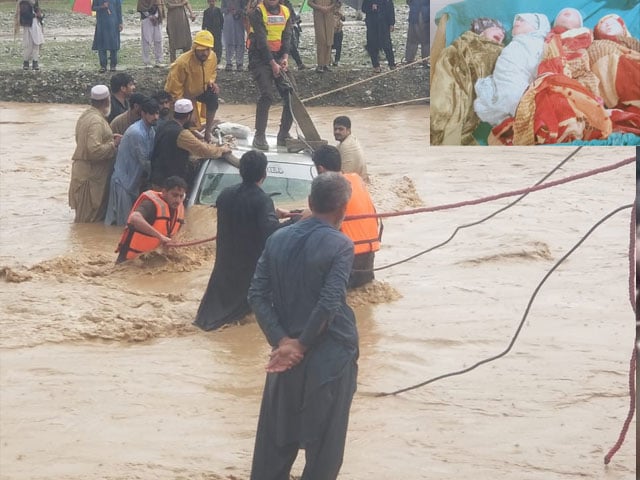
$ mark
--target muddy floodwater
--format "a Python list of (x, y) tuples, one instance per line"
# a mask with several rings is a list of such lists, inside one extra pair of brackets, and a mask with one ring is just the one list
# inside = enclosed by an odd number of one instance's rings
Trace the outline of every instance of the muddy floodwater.
[[(606, 468), (602, 459), (617, 439), (629, 407), (628, 378), (634, 335), (634, 318), (629, 299), (630, 208), (624, 209), (602, 224), (546, 281), (534, 300), (510, 353), (467, 373), (447, 378), (394, 396), (380, 396), (474, 364), (504, 351), (516, 332), (534, 290), (550, 269), (605, 215), (634, 201), (634, 166), (630, 165), (531, 194), (484, 223), (460, 230), (450, 243), (406, 262), (401, 261), (447, 240), (458, 226), (478, 221), (513, 201), (514, 197), (471, 206), (387, 218), (376, 267), (400, 264), (377, 271), (375, 283), (348, 296), (356, 312), (361, 341), (358, 387), (353, 403), (341, 480), (459, 479), (516, 480), (591, 479), (628, 480), (635, 478), (636, 419), (614, 460)], [(248, 479), (268, 347), (254, 319), (206, 334), (191, 325), (211, 270), (215, 252), (213, 243), (175, 249), (115, 267), (113, 253), (122, 229), (100, 225), (74, 225), (67, 200), (75, 122), (85, 106), (0, 104), (0, 476), (3, 480), (168, 479)], [(331, 140), (331, 121), (337, 114), (348, 114), (367, 155), (372, 195), (381, 213), (469, 201), (534, 185), (572, 152), (574, 148), (428, 148), (427, 105), (369, 109), (311, 108), (310, 113), (323, 137)], [(583, 148), (548, 180), (552, 181), (634, 157), (635, 148)], [(189, 213), (182, 239), (195, 240), (215, 236), (215, 210), (195, 207)], [(218, 114), (226, 120), (253, 125), (253, 107), (222, 105)], [(278, 113), (273, 109), (270, 130), (275, 132)], [(292, 474), (301, 475), (302, 452)]]

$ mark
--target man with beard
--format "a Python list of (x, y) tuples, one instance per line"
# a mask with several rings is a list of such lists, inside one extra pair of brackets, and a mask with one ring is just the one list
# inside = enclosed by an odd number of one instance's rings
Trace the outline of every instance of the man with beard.
[(248, 298), (259, 325), (272, 349), (266, 369), (267, 374), (258, 424), (250, 480), (287, 479), (300, 448), (304, 449), (306, 461), (302, 478), (312, 480), (336, 480), (342, 464), (351, 402), (356, 389), (358, 348), (358, 334), (354, 312), (346, 303), (347, 284), (354, 256), (354, 243), (339, 230), (351, 192), (349, 183), (339, 172), (319, 174), (313, 181), (309, 201), (312, 217), (276, 232), (270, 237), (260, 258), (249, 291)]
[[(195, 105), (196, 100), (206, 105), (206, 122), (204, 136), (206, 142), (211, 141), (211, 131), (214, 125), (215, 114), (218, 107), (218, 95), (220, 90), (216, 82), (218, 60), (213, 52), (214, 42), (213, 36), (208, 30), (203, 30), (196, 33), (191, 50), (184, 53), (170, 66), (164, 89), (171, 95), (174, 100), (183, 99), (188, 99)], [(200, 128), (199, 111), (191, 118), (196, 127)]]
[(337, 147), (341, 157), (342, 163), (342, 173), (357, 173), (364, 181), (368, 181), (367, 169), (362, 148), (356, 137), (352, 135), (350, 118), (346, 116), (338, 116), (333, 120), (334, 137), (339, 143)]
[(195, 173), (195, 168), (190, 162), (190, 155), (194, 159), (223, 157), (231, 152), (230, 147), (226, 145), (220, 146), (203, 142), (197, 138), (187, 127), (194, 113), (192, 102), (187, 99), (180, 99), (175, 102), (173, 119), (169, 119), (158, 129), (150, 159), (151, 163), (151, 185), (159, 187), (163, 185), (166, 178), (174, 175), (183, 178), (190, 187)]
[(251, 30), (249, 37), (249, 69), (256, 84), (259, 95), (256, 108), (255, 131), (253, 142), (253, 147), (262, 150), (270, 150), (266, 138), (266, 130), (270, 107), (274, 100), (272, 89), (274, 83), (284, 103), (280, 123), (280, 127), (277, 137), (278, 145), (286, 146), (286, 139), (290, 138), (289, 131), (293, 122), (290, 106), (290, 90), (291, 86), (285, 78), (288, 66), (288, 56), (291, 43), (292, 30), (291, 13), (287, 7), (280, 4), (278, 0), (264, 0), (249, 15)]
[(127, 220), (127, 224), (116, 250), (119, 254), (116, 263), (120, 263), (134, 258), (142, 253), (150, 251), (160, 246), (170, 246), (174, 243), (172, 239), (176, 236), (184, 222), (184, 202), (187, 185), (182, 178), (174, 176), (168, 178), (160, 191), (149, 190), (142, 193), (137, 199)]
[(159, 116), (159, 105), (154, 99), (148, 99), (141, 107), (141, 118), (127, 129), (119, 145), (113, 174), (110, 182), (109, 197), (105, 221), (105, 225), (125, 225), (131, 209), (136, 199), (143, 190), (149, 179), (150, 166), (149, 157), (154, 144), (155, 134), (154, 126)]
[(129, 100), (129, 110), (118, 115), (110, 122), (110, 126), (113, 132), (119, 134), (123, 135), (129, 126), (130, 126), (141, 118), (141, 106), (148, 99), (145, 95), (136, 92), (132, 94)]
[(163, 90), (161, 90), (152, 96), (158, 103), (160, 107), (159, 116), (156, 126), (156, 131), (166, 122), (171, 119), (171, 113), (172, 99), (170, 94)]
[(116, 149), (119, 144), (121, 136), (113, 133), (106, 119), (110, 110), (110, 96), (108, 87), (104, 85), (96, 85), (90, 91), (91, 107), (81, 114), (76, 125), (75, 136), (77, 145), (72, 157), (72, 165), (71, 178), (68, 195), (69, 199), (69, 205), (75, 212), (75, 223), (89, 223), (103, 220), (106, 206), (109, 181), (116, 153)]
[(247, 293), (256, 264), (267, 238), (276, 230), (282, 226), (277, 218), (289, 212), (276, 210), (270, 197), (260, 187), (266, 177), (267, 158), (264, 153), (251, 150), (242, 155), (239, 169), (242, 179), (242, 183), (226, 188), (217, 198), (217, 236), (215, 264), (205, 293), (201, 301), (194, 324), (206, 331), (217, 329), (223, 325), (238, 320), (251, 311), (247, 301)]

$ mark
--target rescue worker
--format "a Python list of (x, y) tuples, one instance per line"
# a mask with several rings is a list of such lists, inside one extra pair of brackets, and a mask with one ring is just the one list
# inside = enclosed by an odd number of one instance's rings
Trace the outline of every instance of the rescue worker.
[(269, 109), (274, 100), (272, 89), (274, 83), (284, 103), (277, 140), (279, 146), (286, 146), (286, 139), (290, 138), (289, 131), (293, 122), (290, 105), (290, 94), (292, 77), (289, 73), (287, 78), (289, 48), (291, 44), (292, 28), (291, 13), (287, 7), (280, 4), (278, 0), (264, 0), (248, 15), (251, 27), (248, 42), (249, 69), (256, 84), (259, 94), (256, 109), (255, 132), (253, 143), (253, 147), (262, 150), (268, 150), (269, 146), (266, 139), (266, 129), (268, 121)]
[[(382, 227), (380, 221), (376, 217), (350, 220), (347, 217), (359, 215), (376, 213), (375, 207), (362, 178), (356, 173), (342, 173), (351, 185), (352, 194), (347, 206), (346, 217), (341, 226), (341, 231), (353, 241), (355, 257), (348, 285), (349, 289), (356, 288), (370, 282), (374, 279), (374, 266), (375, 252), (379, 250)], [(326, 172), (341, 172), (342, 164), (340, 153), (336, 147), (328, 145), (322, 145), (315, 150), (312, 156), (313, 161), (319, 174)]]
[(181, 177), (173, 176), (167, 179), (161, 191), (148, 190), (142, 193), (136, 201), (129, 215), (126, 226), (116, 250), (119, 254), (116, 263), (120, 263), (135, 258), (141, 253), (150, 251), (161, 245), (166, 246), (172, 245), (172, 239), (178, 232), (184, 222), (184, 207), (183, 202), (185, 198), (187, 186), (185, 181)]
[[(196, 33), (191, 49), (179, 56), (175, 62), (171, 64), (164, 88), (172, 97), (174, 101), (183, 98), (191, 100), (195, 106), (197, 101), (203, 103), (206, 107), (206, 120), (204, 138), (206, 142), (210, 142), (215, 116), (218, 106), (218, 96), (220, 89), (216, 82), (218, 59), (213, 51), (214, 43), (213, 35), (208, 30), (203, 30)], [(197, 128), (201, 128), (200, 115), (197, 111), (193, 118), (193, 122)]]

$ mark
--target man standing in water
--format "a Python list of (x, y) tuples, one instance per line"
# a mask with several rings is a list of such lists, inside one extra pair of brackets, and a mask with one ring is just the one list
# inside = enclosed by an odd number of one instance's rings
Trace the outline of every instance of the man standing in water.
[(96, 85), (90, 91), (91, 107), (81, 114), (77, 122), (75, 133), (77, 146), (72, 157), (73, 161), (68, 195), (70, 207), (75, 210), (75, 223), (88, 223), (102, 221), (105, 215), (109, 181), (116, 155), (116, 148), (119, 144), (121, 136), (113, 133), (106, 119), (110, 109), (110, 96), (108, 87), (104, 85)]
[(120, 263), (134, 258), (142, 253), (150, 251), (162, 245), (169, 247), (172, 243), (172, 239), (179, 231), (184, 221), (184, 202), (187, 186), (185, 181), (181, 177), (173, 176), (168, 178), (160, 192), (149, 190), (142, 193), (136, 201), (128, 218), (126, 226), (116, 251), (120, 253), (115, 263)]
[(281, 210), (276, 211), (272, 200), (260, 187), (266, 177), (267, 160), (264, 153), (252, 150), (242, 155), (239, 167), (242, 183), (227, 188), (217, 197), (217, 236), (215, 264), (205, 293), (198, 310), (194, 324), (206, 331), (213, 330), (239, 319), (248, 314), (251, 310), (247, 301), (247, 292), (259, 257), (263, 250), (266, 239), (276, 230), (281, 227), (278, 217), (288, 213)]
[(356, 389), (358, 346), (358, 336), (354, 313), (346, 302), (346, 290), (354, 255), (352, 241), (339, 231), (351, 192), (349, 182), (340, 173), (323, 173), (313, 180), (309, 201), (312, 217), (276, 232), (269, 238), (257, 266), (248, 297), (259, 324), (273, 350), (266, 368), (267, 374), (257, 432), (250, 480), (288, 479), (290, 471), (300, 448), (305, 449), (306, 463), (302, 478), (317, 480), (336, 480), (342, 464), (351, 402)]
[(329, 145), (322, 145), (314, 151), (312, 158), (318, 173), (343, 171), (343, 175), (351, 185), (352, 194), (347, 206), (347, 217), (366, 214), (372, 217), (351, 220), (347, 219), (342, 223), (341, 231), (353, 241), (355, 255), (352, 272), (349, 279), (348, 288), (350, 289), (359, 287), (374, 280), (374, 267), (375, 253), (380, 247), (381, 227), (378, 219), (374, 217), (376, 210), (370, 195), (362, 178), (357, 173), (347, 173), (342, 170), (341, 155), (337, 148)]

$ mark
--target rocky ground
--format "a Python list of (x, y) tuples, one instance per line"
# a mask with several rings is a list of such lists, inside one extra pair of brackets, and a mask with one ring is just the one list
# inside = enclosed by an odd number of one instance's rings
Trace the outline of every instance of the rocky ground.
[[(0, 2), (0, 101), (71, 103), (87, 103), (87, 92), (93, 84), (109, 82), (109, 74), (98, 74), (97, 54), (91, 48), (95, 20), (91, 17), (70, 12), (49, 12), (45, 20), (45, 44), (41, 50), (40, 71), (22, 71), (21, 32), (14, 39), (12, 3)], [(411, 101), (428, 97), (429, 69), (417, 64), (392, 70), (384, 69), (381, 75), (374, 75), (364, 48), (365, 24), (350, 7), (344, 7), (347, 18), (344, 30), (343, 52), (340, 64), (330, 72), (319, 74), (312, 68), (300, 71), (294, 69), (299, 95), (308, 106), (323, 105), (367, 106)], [(131, 10), (124, 13), (124, 26), (118, 69), (130, 72), (135, 78), (140, 92), (149, 94), (163, 88), (168, 67), (146, 69), (142, 67), (139, 34), (140, 30), (138, 15)], [(228, 72), (219, 70), (218, 81), (222, 91), (221, 96), (227, 103), (247, 104), (255, 100), (256, 90), (248, 72)], [(303, 60), (308, 67), (315, 67), (315, 48), (311, 12), (303, 12), (303, 28), (300, 49)], [(406, 6), (397, 5), (397, 27), (392, 36), (397, 63), (403, 59), (406, 40)], [(191, 30), (199, 30), (204, 6), (194, 3), (194, 8), (199, 15)]]

